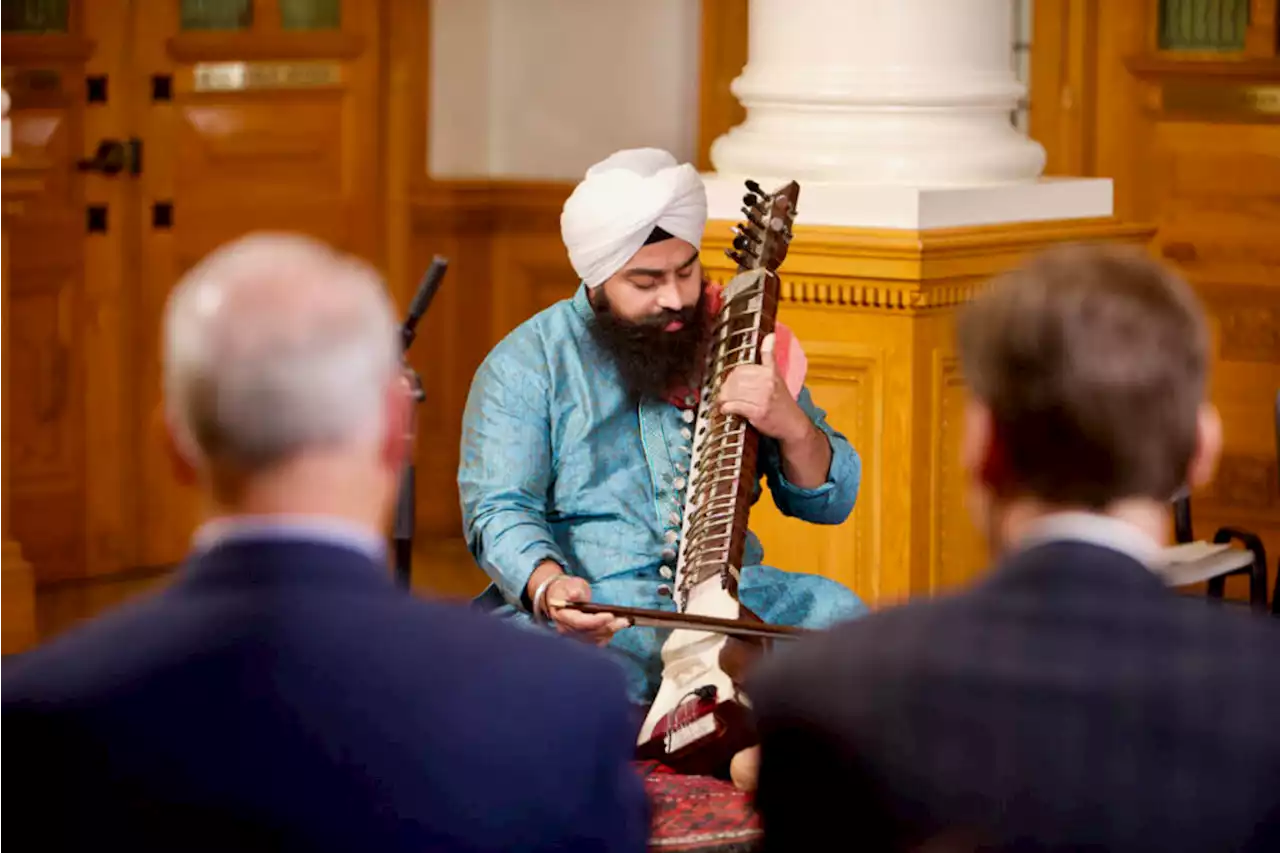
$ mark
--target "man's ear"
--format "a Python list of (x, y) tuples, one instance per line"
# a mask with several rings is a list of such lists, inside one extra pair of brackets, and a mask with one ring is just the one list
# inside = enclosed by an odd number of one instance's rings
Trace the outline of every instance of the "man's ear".
[(961, 465), (971, 478), (996, 493), (1000, 493), (1007, 484), (1008, 474), (1007, 453), (990, 409), (981, 401), (971, 397), (966, 404), (961, 452)]
[(1221, 418), (1215, 406), (1209, 403), (1205, 403), (1200, 406), (1197, 416), (1197, 431), (1196, 444), (1188, 470), (1187, 483), (1194, 489), (1205, 485), (1213, 478), (1221, 452), (1223, 439)]
[(412, 428), (413, 387), (407, 375), (400, 375), (389, 387), (384, 397), (384, 428), (380, 454), (385, 465), (393, 471), (397, 471), (401, 469), (412, 452), (412, 443), (415, 439)]
[(193, 487), (197, 484), (199, 476), (198, 454), (186, 431), (169, 416), (162, 402), (152, 419), (154, 430), (158, 432), (170, 462), (170, 466), (176, 480), (183, 486)]

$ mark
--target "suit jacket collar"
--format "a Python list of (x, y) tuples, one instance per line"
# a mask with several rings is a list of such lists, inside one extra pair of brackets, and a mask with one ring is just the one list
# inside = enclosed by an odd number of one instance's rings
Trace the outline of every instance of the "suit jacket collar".
[(1167, 597), (1171, 594), (1159, 577), (1132, 555), (1108, 546), (1079, 540), (1063, 539), (1046, 539), (1014, 552), (999, 561), (980, 587), (994, 591), (1033, 590), (1039, 595), (1052, 596), (1076, 594), (1095, 597)]
[(216, 589), (266, 593), (284, 588), (314, 591), (324, 589), (351, 592), (393, 593), (397, 590), (385, 561), (377, 561), (356, 545), (322, 540), (267, 538), (234, 538), (192, 554), (178, 574), (175, 585), (180, 588), (207, 590)]

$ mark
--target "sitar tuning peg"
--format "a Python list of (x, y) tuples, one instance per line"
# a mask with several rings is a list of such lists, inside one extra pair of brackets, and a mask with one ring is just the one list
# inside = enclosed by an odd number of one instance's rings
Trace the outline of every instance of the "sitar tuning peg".
[(753, 180), (745, 180), (745, 185), (750, 192), (760, 196), (767, 196), (767, 194), (763, 191), (758, 183)]
[(743, 204), (748, 208), (754, 207), (758, 203), (759, 199), (756, 195), (750, 193), (743, 196)]
[(726, 249), (725, 252), (726, 256), (733, 260), (738, 267), (747, 267), (748, 265), (743, 256), (739, 253), (731, 249)]

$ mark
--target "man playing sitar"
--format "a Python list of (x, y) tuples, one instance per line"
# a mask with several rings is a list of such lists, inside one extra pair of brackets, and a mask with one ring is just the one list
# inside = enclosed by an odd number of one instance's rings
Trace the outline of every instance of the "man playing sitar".
[[(866, 611), (853, 592), (830, 579), (766, 567), (759, 540), (745, 529), (746, 511), (759, 495), (762, 476), (781, 512), (816, 524), (839, 524), (853, 509), (860, 481), (860, 460), (847, 440), (830, 426), (801, 383), (789, 385), (779, 364), (793, 357), (793, 343), (783, 329), (772, 335), (777, 285), (759, 253), (770, 224), (767, 198), (748, 208), (748, 230), (739, 240), (741, 275), (722, 291), (704, 282), (698, 253), (707, 217), (705, 188), (693, 167), (654, 149), (621, 151), (590, 169), (565, 205), (560, 223), (569, 258), (583, 284), (576, 293), (524, 322), (493, 349), (475, 375), (464, 416), (459, 484), (466, 537), (476, 560), (493, 581), (479, 601), (505, 617), (541, 623), (606, 646), (627, 670), (631, 700), (648, 707), (672, 679), (670, 659), (679, 634), (695, 640), (704, 632), (657, 627), (644, 612), (688, 613), (732, 624), (742, 616), (772, 625), (819, 629)], [(712, 575), (727, 599), (701, 607), (689, 595), (712, 574), (688, 571), (692, 549), (723, 572)], [(698, 441), (740, 464), (699, 481)], [(720, 544), (712, 520), (742, 528), (734, 549), (717, 560), (708, 548)], [(724, 371), (714, 379), (714, 411), (704, 404), (709, 351), (719, 351)], [(753, 459), (731, 452), (759, 436)], [(675, 699), (675, 706), (710, 695), (706, 690)], [(766, 327), (760, 326), (762, 300), (772, 300)], [(600, 606), (641, 610), (623, 616)], [(726, 484), (744, 487), (741, 496), (724, 491)], [(652, 713), (643, 733), (652, 734), (657, 721)], [(706, 515), (686, 519), (690, 506)]]

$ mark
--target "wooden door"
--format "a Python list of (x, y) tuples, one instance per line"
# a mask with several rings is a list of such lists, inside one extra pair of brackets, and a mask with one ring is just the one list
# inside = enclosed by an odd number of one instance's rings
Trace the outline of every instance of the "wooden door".
[(83, 274), (86, 250), (86, 175), (76, 169), (85, 141), (87, 66), (96, 46), (85, 34), (86, 22), (78, 3), (5, 3), (3, 7), (3, 84), (11, 99), (12, 156), (25, 164), (38, 188), (22, 201), (22, 215), (8, 224), (10, 290), (5, 319), (6, 346), (5, 370), (7, 439), (4, 455), (14, 536), (43, 581), (58, 578), (84, 567), (89, 549), (85, 522), (88, 473), (85, 454), (86, 339), (80, 332), (86, 308)]
[[(357, 0), (193, 0), (172, 2), (134, 2), (134, 67), (129, 85), (144, 95), (137, 120), (147, 159), (141, 182), (136, 351), (140, 354), (135, 414), (142, 423), (153, 423), (159, 400), (159, 333), (164, 301), (178, 277), (213, 248), (247, 232), (263, 229), (306, 232), (374, 261), (379, 261), (380, 3)], [(140, 562), (145, 565), (171, 564), (185, 553), (197, 509), (193, 493), (177, 485), (153, 428), (141, 432), (139, 478)]]
[(159, 438), (159, 326), (166, 297), (181, 274), (214, 247), (254, 229), (310, 233), (382, 265), (382, 30), (387, 2), (355, 0), (3, 0), (4, 87), (11, 94), (13, 152), (37, 173), (41, 186), (11, 235), (13, 251), (4, 379), (9, 399), (4, 465), (10, 466), (12, 528), (41, 585), (42, 637), (130, 593), (185, 555), (197, 511), (195, 495), (175, 482)]

